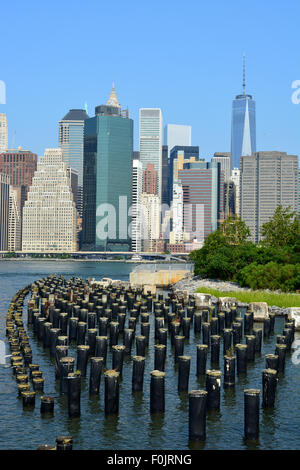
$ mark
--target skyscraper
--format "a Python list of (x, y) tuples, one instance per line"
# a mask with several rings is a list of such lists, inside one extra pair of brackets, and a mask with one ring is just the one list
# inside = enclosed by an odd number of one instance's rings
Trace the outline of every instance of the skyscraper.
[(133, 144), (133, 120), (125, 117), (129, 112), (123, 113), (119, 104), (114, 87), (106, 104), (95, 107), (95, 116), (85, 120), (84, 139), (84, 164), (83, 187), (83, 230), (82, 237), (83, 249), (101, 251), (130, 251), (130, 239), (128, 235), (129, 219), (128, 213), (131, 200), (132, 164)]
[(5, 114), (4, 113), (0, 113), (0, 153), (6, 151), (8, 147), (8, 132), (7, 119)]
[(63, 155), (64, 161), (68, 167), (72, 168), (78, 172), (78, 189), (76, 203), (76, 207), (81, 217), (82, 213), (82, 197), (83, 175), (83, 159), (84, 127), (84, 123), (88, 116), (85, 110), (79, 109), (71, 109), (59, 123), (59, 146), (63, 151)]
[(61, 149), (46, 149), (44, 156), (39, 158), (39, 160), (32, 184), (28, 193), (28, 197), (23, 209), (22, 234), (22, 251), (31, 252), (72, 252), (77, 250), (76, 235), (76, 209), (66, 165), (63, 161), (63, 154)]
[(21, 225), (21, 238), (22, 236), (22, 215), (23, 209), (32, 180), (37, 167), (37, 155), (28, 150), (24, 150), (20, 147), (17, 149), (9, 149), (3, 153), (0, 153), (0, 171), (8, 175), (10, 179), (10, 184), (14, 190), (14, 196), (16, 199), (18, 209), (18, 213), (21, 219), (20, 223)]
[(160, 200), (158, 195), (149, 194), (143, 193), (141, 196), (142, 211), (143, 221), (142, 219), (143, 226), (142, 230), (143, 244), (143, 250), (151, 252), (158, 251), (158, 244), (160, 237), (160, 219), (161, 215), (160, 208)]
[(203, 242), (209, 234), (217, 229), (222, 218), (224, 203), (224, 173), (221, 169), (219, 163), (214, 162), (196, 161), (198, 162), (185, 163), (182, 170), (178, 170), (178, 179), (181, 181), (183, 190), (184, 216), (184, 231), (190, 233), (190, 239), (196, 238), (199, 242)]
[(248, 156), (241, 156), (241, 218), (249, 227), (251, 234), (251, 240), (256, 243), (260, 240), (260, 227), (271, 218), (279, 204), (285, 208), (290, 207), (292, 211), (297, 211), (298, 199), (298, 157), (295, 155), (288, 155), (284, 152), (274, 151), (268, 152), (258, 152)]
[(7, 174), (10, 178), (10, 184), (15, 187), (25, 186), (25, 198), (26, 198), (30, 185), (31, 187), (33, 175), (37, 168), (37, 155), (28, 150), (24, 150), (20, 147), (15, 150), (8, 150), (0, 155), (0, 172)]
[(300, 169), (298, 169), (298, 214), (300, 214)]
[(142, 236), (141, 229), (141, 201), (143, 178), (143, 173), (142, 164), (139, 160), (135, 159), (133, 160), (132, 181), (132, 189), (131, 212), (131, 249), (133, 252), (137, 252), (141, 251), (142, 247), (142, 243), (141, 236)]
[(226, 152), (216, 152), (212, 158), (211, 162), (216, 162), (220, 163), (221, 167), (221, 170), (225, 171), (224, 172), (224, 180), (227, 184), (230, 180), (231, 173), (230, 169), (231, 165), (231, 154)]
[(162, 113), (160, 108), (141, 108), (139, 114), (139, 127), (140, 159), (143, 165), (144, 170), (149, 162), (153, 165), (158, 174), (158, 195), (161, 200), (162, 178)]
[(168, 179), (169, 165), (168, 150), (168, 146), (163, 144), (162, 149), (162, 177), (161, 198), (161, 203), (166, 205), (169, 201), (168, 200)]
[(20, 198), (21, 187), (14, 187), (10, 186), (9, 191), (9, 210), (8, 233), (8, 251), (12, 252), (16, 251), (21, 250), (21, 216), (18, 201)]
[(6, 174), (0, 173), (0, 251), (6, 251), (8, 248), (8, 233), (9, 211), (9, 178)]
[(174, 182), (173, 187), (172, 210), (172, 229), (170, 233), (170, 244), (175, 244), (179, 242), (184, 242), (183, 221), (183, 188), (181, 182)]
[(172, 150), (175, 146), (191, 146), (191, 126), (187, 125), (167, 124), (164, 130), (164, 144), (168, 146), (169, 157)]
[(236, 188), (235, 184), (231, 181), (228, 181), (230, 182), (224, 183), (224, 219), (230, 216), (232, 216), (236, 214), (235, 204), (236, 202)]
[(158, 192), (158, 187), (157, 189), (158, 183), (158, 176), (157, 172), (154, 167), (154, 165), (149, 163), (150, 164), (147, 164), (146, 168), (143, 172), (143, 193), (152, 194), (157, 194)]
[(243, 64), (243, 94), (237, 95), (232, 104), (232, 119), (231, 142), (231, 169), (236, 168), (240, 169), (240, 157), (250, 155), (256, 151), (256, 109), (255, 102), (252, 95), (246, 94), (245, 71), (245, 58)]
[(172, 200), (173, 194), (173, 183), (178, 180), (178, 170), (183, 168), (183, 164), (187, 162), (195, 161), (199, 159), (199, 146), (174, 146), (170, 153), (168, 175), (168, 204), (170, 205)]
[(234, 195), (235, 193), (235, 200), (234, 204), (235, 210), (235, 216), (236, 214), (239, 218), (240, 216), (240, 192), (241, 188), (240, 181), (240, 170), (236, 168), (234, 168), (231, 173), (231, 180), (234, 184), (235, 188)]

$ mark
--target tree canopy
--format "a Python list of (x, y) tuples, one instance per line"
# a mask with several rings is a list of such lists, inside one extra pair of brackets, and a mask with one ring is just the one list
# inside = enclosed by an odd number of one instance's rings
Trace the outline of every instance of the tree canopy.
[(220, 230), (225, 238), (226, 242), (233, 245), (238, 245), (242, 244), (246, 242), (247, 238), (251, 236), (251, 233), (249, 228), (243, 220), (237, 216), (231, 216), (226, 218), (221, 225)]
[(233, 281), (254, 289), (263, 288), (280, 289), (284, 291), (294, 291), (300, 289), (300, 229), (299, 217), (288, 208), (278, 207), (273, 216), (262, 228), (263, 240), (258, 245), (247, 240), (250, 235), (250, 231), (246, 224), (238, 217), (230, 217), (223, 222), (218, 229), (207, 237), (203, 246), (200, 250), (195, 250), (189, 255), (195, 264), (195, 274), (209, 278)]
[(262, 244), (268, 246), (277, 247), (290, 246), (294, 245), (298, 243), (300, 238), (300, 216), (295, 212), (291, 211), (290, 207), (284, 208), (282, 206), (278, 206), (274, 213), (273, 217), (267, 222), (263, 224), (261, 228)]

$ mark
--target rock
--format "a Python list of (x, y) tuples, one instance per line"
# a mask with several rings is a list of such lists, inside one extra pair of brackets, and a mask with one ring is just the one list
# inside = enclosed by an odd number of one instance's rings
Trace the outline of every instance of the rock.
[(213, 297), (209, 294), (203, 293), (196, 293), (195, 296), (195, 303), (196, 309), (204, 307), (211, 306), (212, 305), (212, 301), (211, 297)]
[(230, 308), (232, 307), (236, 307), (237, 305), (237, 300), (236, 298), (228, 297), (219, 297), (219, 305), (220, 311), (224, 311), (222, 310)]
[(295, 321), (295, 329), (298, 331), (300, 331), (300, 307), (291, 307), (285, 310), (289, 311), (288, 312), (288, 318), (290, 319), (294, 319)]
[(188, 304), (190, 295), (189, 290), (186, 289), (182, 291), (184, 301), (184, 305), (187, 306)]
[(112, 280), (111, 283), (112, 286), (117, 287), (121, 287), (123, 283), (122, 282), (121, 280)]
[(266, 318), (270, 317), (269, 316), (268, 309), (268, 304), (265, 302), (252, 302), (250, 303), (249, 304), (249, 310), (252, 311), (253, 311), (254, 315), (253, 317), (254, 321), (261, 322)]

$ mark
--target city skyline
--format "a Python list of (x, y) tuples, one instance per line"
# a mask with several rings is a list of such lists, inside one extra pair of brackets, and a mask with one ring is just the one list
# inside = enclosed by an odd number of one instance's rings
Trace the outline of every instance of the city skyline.
[[(230, 152), (231, 105), (233, 97), (241, 90), (242, 81), (241, 64), (243, 51), (247, 57), (247, 91), (254, 96), (257, 106), (257, 151), (283, 149), (289, 153), (300, 154), (300, 136), (298, 130), (299, 108), (292, 103), (292, 82), (299, 79), (299, 71), (294, 57), (299, 43), (296, 33), (296, 21), (299, 5), (292, 0), (290, 10), (276, 4), (271, 13), (266, 6), (253, 1), (249, 18), (249, 28), (255, 20), (257, 35), (240, 35), (243, 29), (241, 18), (250, 13), (250, 5), (239, 12), (232, 2), (226, 5), (216, 1), (214, 6), (199, 6), (192, 1), (188, 8), (175, 3), (166, 2), (160, 6), (161, 18), (157, 19), (147, 6), (137, 4), (128, 9), (117, 1), (115, 5), (121, 15), (116, 20), (117, 26), (120, 21), (128, 20), (127, 32), (120, 43), (120, 32), (110, 43), (106, 39), (92, 77), (84, 71), (95, 51), (94, 46), (87, 50), (87, 39), (76, 37), (66, 64), (60, 59), (56, 62), (58, 42), (58, 37), (47, 36), (48, 26), (42, 23), (47, 30), (29, 58), (24, 49), (32, 39), (31, 25), (35, 25), (34, 34), (39, 34), (41, 26), (39, 21), (46, 13), (51, 19), (58, 5), (55, 1), (50, 5), (40, 7), (37, 3), (34, 15), (30, 18), (23, 5), (19, 5), (20, 17), (28, 22), (29, 28), (26, 37), (21, 39), (22, 28), (16, 28), (14, 35), (8, 26), (14, 14), (12, 6), (4, 5), (5, 24), (3, 33), (7, 39), (7, 46), (3, 52), (3, 65), (0, 78), (6, 85), (6, 104), (0, 104), (0, 113), (7, 113), (9, 133), (9, 149), (14, 139), (15, 147), (21, 146), (43, 156), (44, 148), (57, 146), (57, 123), (69, 109), (83, 108), (87, 101), (89, 112), (107, 96), (107, 92), (114, 80), (122, 107), (128, 107), (135, 123), (134, 132), (134, 149), (138, 151), (138, 114), (141, 107), (161, 108), (165, 124), (170, 123), (192, 126), (192, 145), (200, 146), (200, 156), (209, 159), (216, 152)], [(75, 2), (73, 11), (68, 10), (69, 22), (63, 23), (67, 34), (87, 19), (87, 12)], [(163, 25), (153, 43), (148, 41), (146, 32), (151, 25), (151, 21)], [(176, 60), (185, 68), (193, 65), (193, 74), (172, 73)], [(108, 34), (110, 12), (108, 7), (103, 6), (102, 13), (104, 34)], [(12, 53), (23, 68), (22, 81), (14, 72)], [(172, 25), (172, 29), (180, 24), (180, 34), (175, 37), (166, 35), (166, 28)], [(37, 77), (27, 71), (33, 68), (35, 55), (39, 54), (39, 67)], [(146, 13), (149, 20), (143, 27), (136, 21)], [(95, 20), (88, 15), (89, 34), (93, 37), (93, 24)], [(143, 47), (150, 55), (150, 61), (146, 64), (141, 54)], [(284, 34), (276, 35), (276, 28), (280, 23), (283, 27)], [(234, 33), (230, 31), (231, 17), (234, 9)], [(48, 52), (41, 57), (39, 53), (41, 46)], [(236, 35), (242, 38), (240, 44), (236, 45)], [(213, 16), (215, 28), (209, 27)], [(96, 14), (99, 6), (92, 2)], [(169, 73), (161, 74), (162, 66)], [(270, 15), (267, 25), (264, 17)], [(190, 34), (185, 36), (189, 24)], [(199, 21), (202, 29), (196, 28)], [(132, 46), (129, 52), (129, 42)]]

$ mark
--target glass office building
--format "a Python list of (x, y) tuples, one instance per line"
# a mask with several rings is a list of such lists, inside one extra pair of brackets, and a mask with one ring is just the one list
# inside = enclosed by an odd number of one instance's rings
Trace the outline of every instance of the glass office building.
[(162, 134), (162, 113), (160, 108), (141, 108), (139, 112), (139, 142), (140, 160), (143, 165), (143, 169), (144, 171), (149, 163), (153, 164), (158, 174), (158, 194), (161, 199), (162, 181), (162, 147), (163, 143)]
[(216, 230), (223, 219), (224, 197), (224, 170), (221, 169), (221, 164), (217, 162), (196, 161), (192, 162), (184, 163), (183, 169), (178, 171), (178, 176), (183, 186), (184, 204), (200, 204), (204, 205), (204, 238)]
[(63, 152), (63, 159), (67, 166), (78, 172), (78, 188), (76, 201), (76, 207), (81, 217), (82, 215), (82, 197), (83, 175), (83, 143), (84, 123), (88, 116), (85, 110), (79, 109), (71, 109), (61, 121), (59, 121), (59, 146)]
[(231, 170), (234, 168), (240, 168), (240, 157), (250, 155), (256, 151), (256, 127), (255, 106), (255, 102), (252, 96), (247, 94), (240, 95), (237, 95), (232, 106), (232, 124), (231, 147)]
[(85, 120), (84, 139), (83, 203), (83, 227), (82, 242), (84, 250), (99, 251), (129, 251), (131, 241), (128, 235), (129, 219), (128, 212), (131, 199), (132, 166), (133, 144), (133, 120), (122, 116), (121, 107), (115, 102), (116, 97), (114, 89), (114, 101), (108, 100), (107, 105), (96, 106), (95, 117)]

